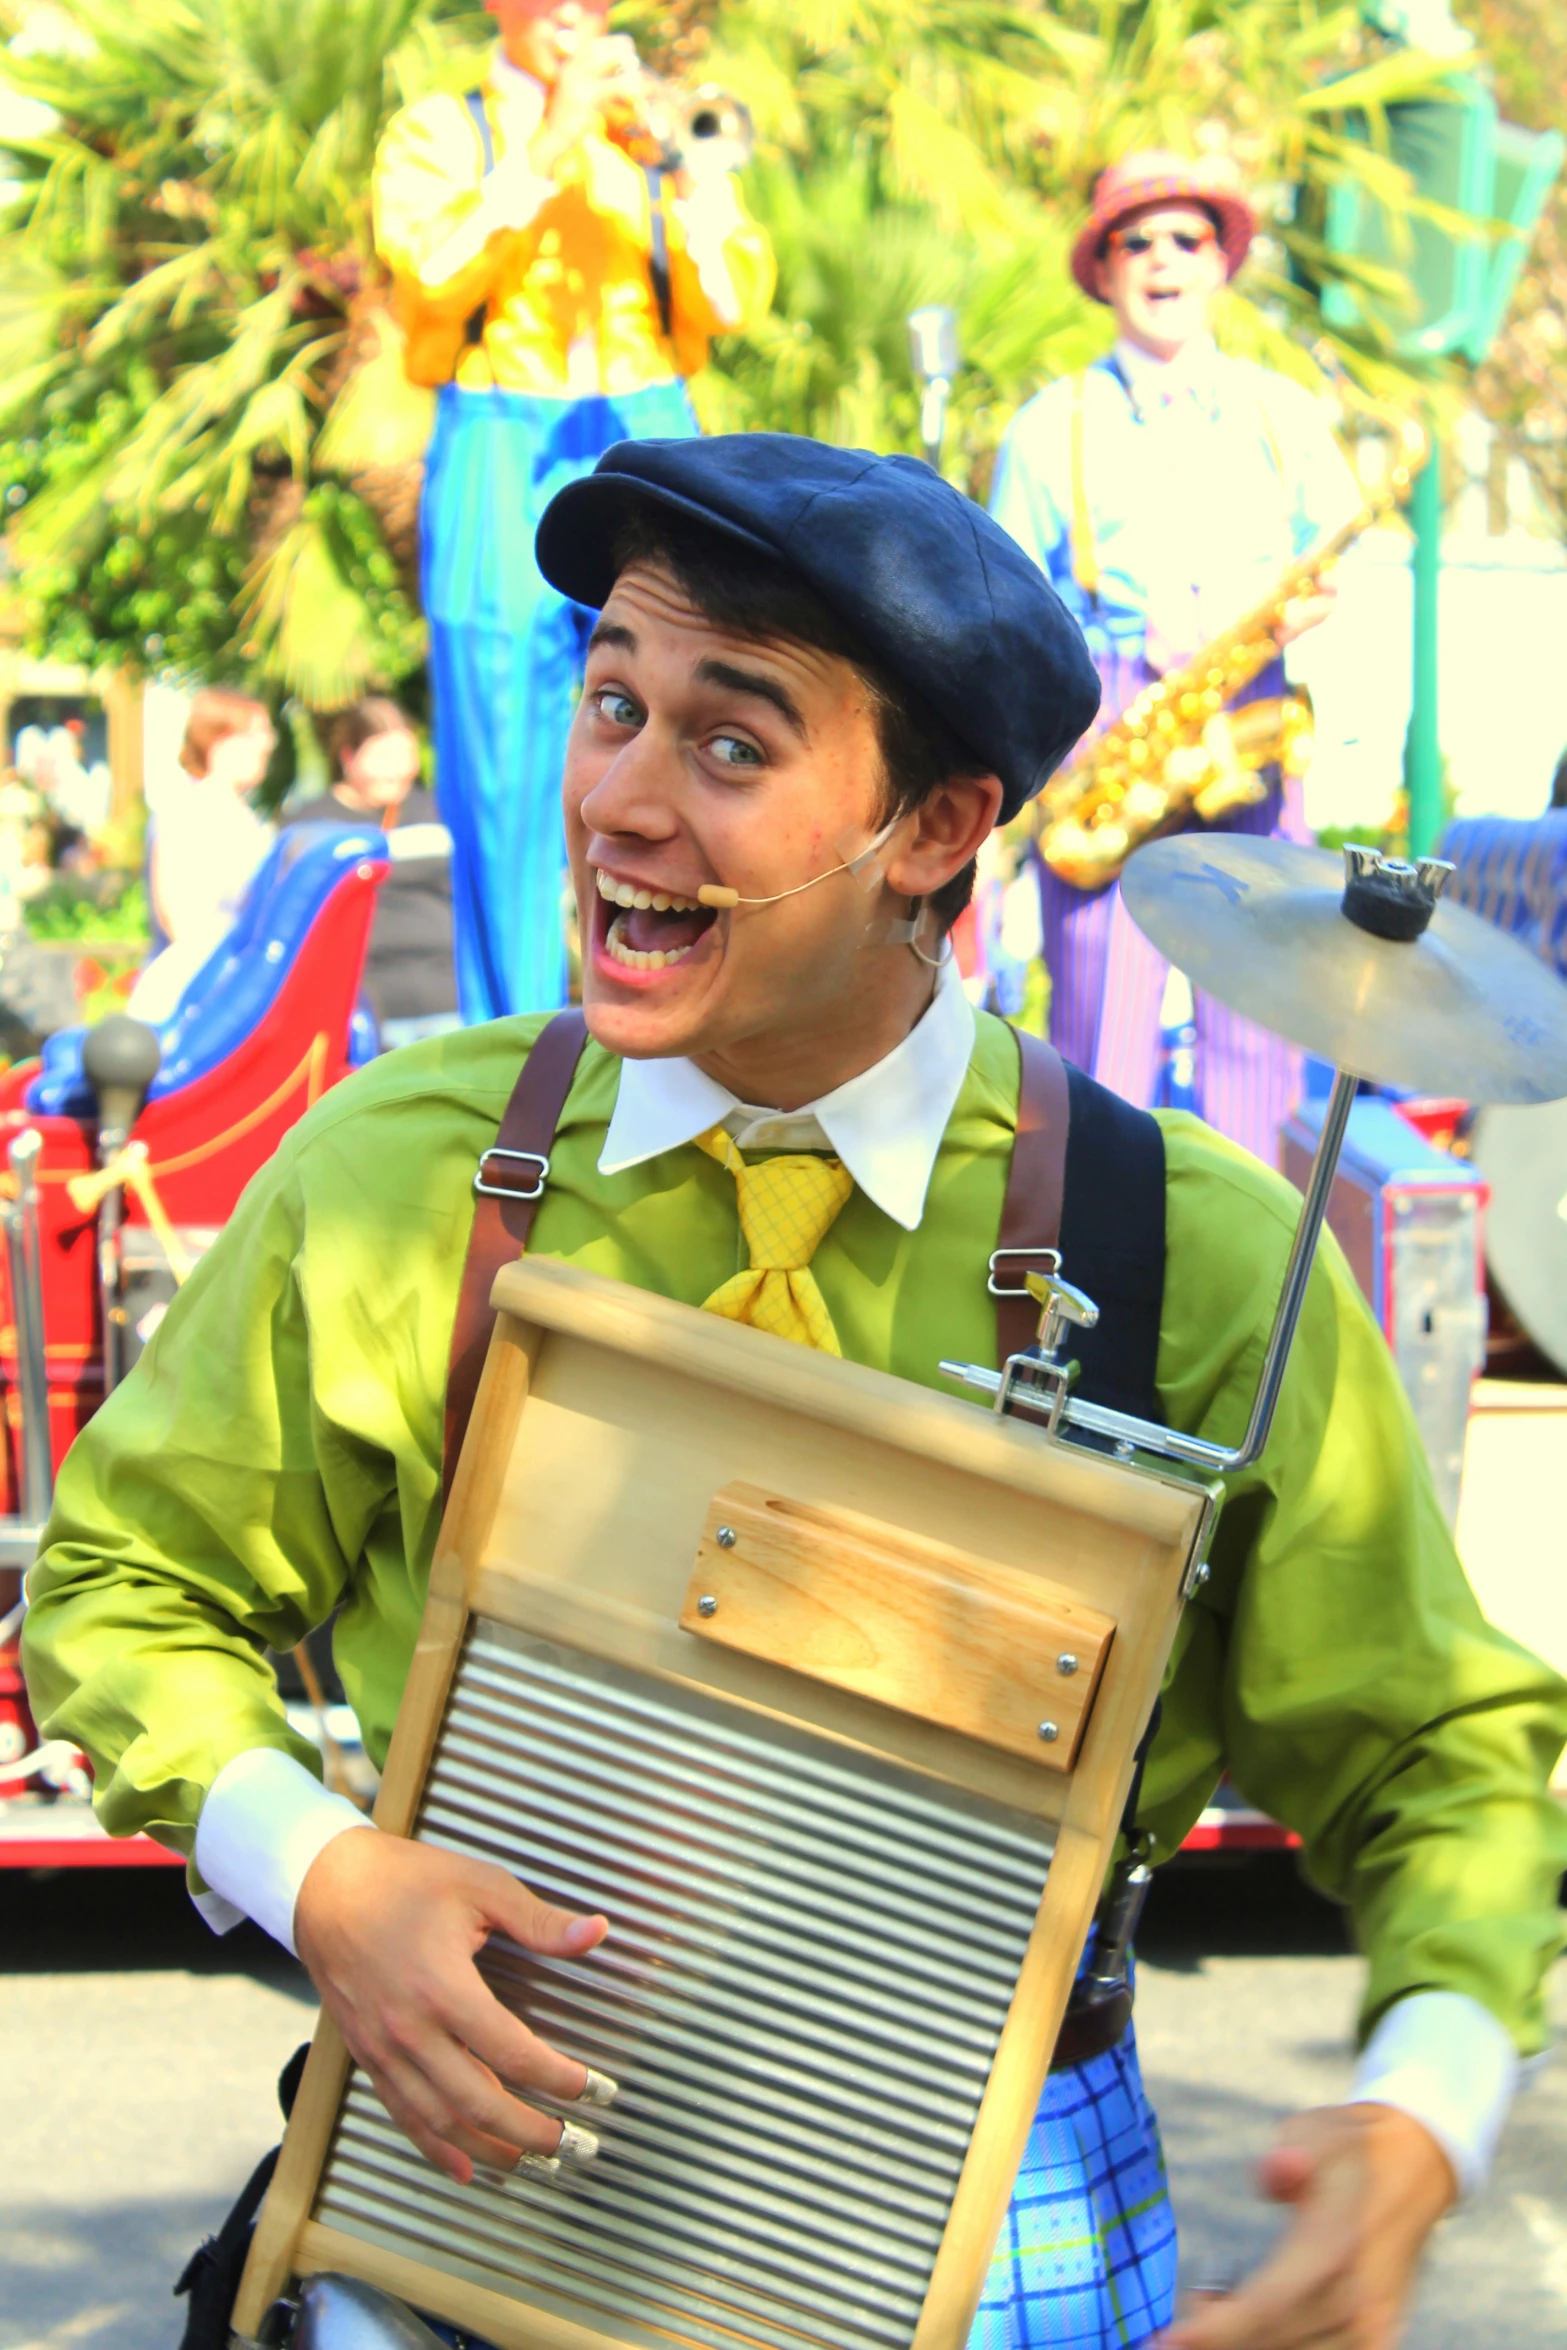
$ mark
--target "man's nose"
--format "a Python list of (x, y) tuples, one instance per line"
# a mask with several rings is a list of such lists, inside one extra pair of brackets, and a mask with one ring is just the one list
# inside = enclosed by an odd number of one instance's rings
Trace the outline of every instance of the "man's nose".
[(674, 749), (650, 722), (634, 735), (596, 779), (580, 804), (582, 820), (594, 832), (660, 839), (669, 837), (677, 827), (674, 799), (679, 777), (678, 757)]

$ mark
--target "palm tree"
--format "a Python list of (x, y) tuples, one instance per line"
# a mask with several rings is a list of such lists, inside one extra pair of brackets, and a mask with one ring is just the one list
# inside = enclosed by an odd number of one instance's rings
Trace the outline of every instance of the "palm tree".
[(748, 99), (762, 135), (750, 193), (779, 251), (777, 315), (744, 346), (730, 346), (696, 389), (705, 423), (771, 424), (890, 448), (919, 445), (902, 319), (917, 302), (949, 302), (959, 311), (966, 366), (954, 405), (950, 471), (980, 493), (1005, 421), (1041, 381), (1082, 364), (1108, 343), (1108, 317), (1071, 283), (1066, 257), (1100, 169), (1136, 146), (1158, 145), (1227, 156), (1261, 197), (1266, 233), (1221, 314), (1221, 340), (1322, 388), (1317, 342), (1375, 409), (1410, 405), (1417, 389), (1374, 325), (1352, 337), (1323, 330), (1322, 289), (1338, 280), (1369, 287), (1397, 311), (1397, 275), (1328, 250), (1321, 230), (1330, 190), (1346, 180), (1366, 189), (1398, 217), (1414, 207), (1413, 191), (1385, 153), (1387, 106), (1432, 91), (1453, 68), (1377, 38), (1354, 7), (1315, 8), (1309, 0), (1039, 0), (821, 0), (731, 0), (715, 14), (704, 69)]
[[(472, 82), (490, 26), (466, 0), (56, 0), (70, 47), (0, 49), (0, 82), (41, 109), (40, 123), (0, 132), (18, 184), (0, 224), (0, 473), (13, 513), (8, 542), (35, 638), (55, 649), (268, 681), (321, 709), (412, 672), (423, 656), (413, 577), (414, 519), (429, 396), (408, 388), (371, 241), (367, 191), (375, 142), (392, 108), (424, 89)], [(1225, 338), (1312, 377), (1320, 283), (1354, 267), (1325, 253), (1318, 225), (1333, 181), (1351, 176), (1399, 204), (1407, 193), (1376, 142), (1382, 108), (1446, 71), (1367, 35), (1355, 9), (1291, 0), (784, 0), (623, 0), (617, 15), (663, 63), (729, 84), (749, 102), (760, 134), (750, 194), (780, 254), (779, 304), (757, 335), (721, 346), (695, 393), (708, 426), (781, 428), (889, 448), (917, 445), (903, 318), (917, 302), (950, 301), (960, 310), (968, 360), (954, 406), (951, 470), (979, 492), (1006, 418), (1038, 383), (1101, 348), (1106, 320), (1069, 282), (1065, 253), (1098, 167), (1146, 141), (1229, 152), (1263, 190), (1271, 233), (1225, 314)], [(1408, 393), (1408, 382), (1368, 335), (1343, 351), (1367, 389)]]
[(476, 7), (428, 0), (203, 0), (63, 0), (70, 44), (3, 54), (5, 82), (49, 112), (44, 128), (6, 138), (20, 183), (0, 247), (0, 412), (13, 508), (12, 550), (25, 598), (54, 616), (75, 597), (79, 628), (135, 657), (272, 676), (324, 707), (418, 665), (422, 641), (407, 577), (411, 514), (407, 475), (429, 428), (427, 401), (407, 388), (387, 331), (370, 235), (368, 188), (376, 138), (391, 108), (444, 76), (472, 79), (488, 22)]

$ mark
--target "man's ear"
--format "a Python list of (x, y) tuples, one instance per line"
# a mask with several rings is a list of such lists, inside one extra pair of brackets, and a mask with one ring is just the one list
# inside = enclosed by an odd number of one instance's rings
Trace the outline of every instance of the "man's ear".
[(995, 774), (972, 776), (955, 774), (942, 783), (910, 813), (913, 829), (884, 870), (887, 883), (899, 896), (930, 897), (970, 863), (998, 820), (1003, 794), (1002, 784)]

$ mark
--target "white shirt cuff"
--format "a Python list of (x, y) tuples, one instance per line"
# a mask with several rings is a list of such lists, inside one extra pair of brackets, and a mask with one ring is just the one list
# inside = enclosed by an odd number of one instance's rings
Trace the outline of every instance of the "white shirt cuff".
[(330, 1841), (350, 1828), (371, 1826), (369, 1818), (344, 1796), (329, 1793), (300, 1761), (276, 1748), (254, 1748), (234, 1757), (220, 1772), (206, 1798), (198, 1820), (194, 1861), (209, 1891), (195, 1903), (214, 1931), (227, 1932), (242, 1914), (251, 1918), (294, 1954), (293, 1915), (300, 1887), (315, 1858)]
[(1400, 2000), (1380, 2019), (1359, 2059), (1351, 2101), (1383, 2103), (1410, 2114), (1430, 2132), (1452, 2164), (1462, 2197), (1468, 2198), (1484, 2183), (1519, 2079), (1520, 2061), (1509, 2034), (1483, 2006), (1469, 1996), (1453, 1992), (1420, 1992)]

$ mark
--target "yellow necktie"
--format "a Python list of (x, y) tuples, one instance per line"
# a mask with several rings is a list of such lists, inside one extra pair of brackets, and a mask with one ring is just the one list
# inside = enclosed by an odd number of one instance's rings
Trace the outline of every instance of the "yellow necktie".
[(748, 1165), (726, 1130), (719, 1126), (696, 1138), (699, 1146), (729, 1171), (736, 1181), (741, 1228), (751, 1253), (751, 1268), (728, 1279), (703, 1302), (703, 1309), (837, 1356), (843, 1351), (809, 1262), (854, 1188), (851, 1175), (838, 1159), (812, 1155), (787, 1155)]

